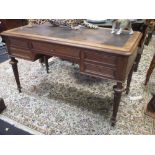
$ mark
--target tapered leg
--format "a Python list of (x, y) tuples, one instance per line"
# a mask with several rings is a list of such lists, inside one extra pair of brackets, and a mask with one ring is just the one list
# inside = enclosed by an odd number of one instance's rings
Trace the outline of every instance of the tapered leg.
[(113, 109), (113, 113), (111, 119), (111, 125), (114, 126), (116, 122), (116, 119), (119, 106), (121, 98), (122, 92), (124, 91), (123, 84), (121, 82), (117, 82), (117, 83), (118, 84), (113, 87), (114, 91), (114, 100)]
[(147, 73), (145, 81), (145, 85), (147, 85), (148, 82), (153, 71), (155, 67), (155, 55), (154, 55), (148, 70)]
[(135, 62), (136, 62), (135, 66), (134, 71), (137, 72), (139, 63), (141, 58), (141, 56), (143, 52), (145, 42), (146, 38), (146, 33), (145, 33), (142, 38), (139, 44), (138, 52)]
[(133, 73), (134, 69), (136, 63), (134, 63), (129, 73), (127, 81), (126, 94), (128, 94), (130, 90), (130, 86)]
[(49, 73), (49, 67), (48, 60), (48, 56), (44, 56), (44, 61), (46, 68), (47, 73)]
[(13, 71), (17, 85), (17, 87), (19, 91), (20, 94), (21, 92), (21, 87), (19, 77), (18, 69), (17, 65), (18, 61), (13, 57), (11, 57), (11, 61), (9, 62), (12, 66)]
[(137, 72), (139, 63), (141, 58), (141, 54), (138, 54), (136, 58), (136, 63), (134, 71)]
[(134, 69), (135, 72), (137, 72), (139, 63), (141, 58), (142, 53), (144, 48), (144, 44), (142, 47), (139, 47), (137, 56), (135, 61), (136, 63)]

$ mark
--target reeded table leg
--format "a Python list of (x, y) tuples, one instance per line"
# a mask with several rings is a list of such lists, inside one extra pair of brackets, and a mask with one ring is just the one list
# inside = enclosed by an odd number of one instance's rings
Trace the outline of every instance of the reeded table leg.
[(136, 62), (135, 66), (134, 71), (137, 72), (139, 63), (140, 63), (141, 56), (143, 51), (143, 47), (141, 48), (139, 48), (137, 56), (135, 62)]
[(124, 91), (123, 84), (121, 82), (117, 82), (117, 83), (118, 84), (113, 87), (114, 91), (114, 101), (113, 108), (113, 112), (111, 120), (111, 125), (114, 126), (116, 122), (116, 119), (119, 106), (121, 98), (122, 92)]
[(17, 65), (18, 61), (13, 57), (11, 57), (11, 61), (9, 62), (12, 66), (13, 71), (17, 85), (17, 87), (19, 91), (20, 94), (21, 92), (21, 87), (19, 77), (18, 69)]
[(128, 94), (130, 90), (130, 86), (132, 77), (134, 71), (135, 65), (137, 63), (134, 63), (129, 73), (127, 81), (126, 94)]
[[(138, 53), (136, 58), (136, 60), (135, 60), (136, 64), (135, 64), (135, 67), (134, 70), (135, 72), (137, 72), (138, 66), (141, 58), (141, 56), (143, 52), (145, 41), (146, 40), (146, 34), (142, 38), (139, 44)], [(145, 32), (146, 33), (146, 32)]]

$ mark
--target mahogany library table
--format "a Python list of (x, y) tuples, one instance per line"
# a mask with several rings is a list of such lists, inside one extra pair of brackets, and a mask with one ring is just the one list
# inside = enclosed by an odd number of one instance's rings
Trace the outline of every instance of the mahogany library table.
[[(128, 95), (132, 75), (136, 61), (137, 54), (140, 49), (140, 40), (143, 35), (139, 32), (135, 31), (133, 35), (129, 35), (126, 30), (120, 35), (111, 34), (111, 29), (107, 28), (89, 29), (84, 27), (78, 30), (73, 30), (66, 27), (54, 27), (48, 23), (41, 25), (35, 25), (30, 28), (28, 26), (24, 26), (2, 32), (1, 34), (6, 43), (9, 55), (11, 60), (10, 63), (12, 66), (17, 85), (19, 92), (21, 92), (21, 86), (19, 78), (17, 62), (16, 58), (20, 58), (32, 61), (34, 61), (45, 55), (46, 56), (56, 56), (66, 60), (74, 62), (79, 64), (80, 69), (80, 73), (104, 79), (108, 79), (115, 80), (117, 84), (113, 87), (114, 93), (114, 98), (113, 111), (111, 119), (111, 125), (115, 125), (119, 105), (121, 98), (122, 92), (125, 91)], [(127, 85), (124, 89), (124, 84), (127, 79)]]

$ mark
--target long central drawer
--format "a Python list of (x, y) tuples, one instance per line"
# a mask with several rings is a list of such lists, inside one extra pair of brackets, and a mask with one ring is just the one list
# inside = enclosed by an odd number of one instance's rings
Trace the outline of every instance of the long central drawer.
[(80, 49), (79, 49), (75, 47), (71, 47), (63, 45), (56, 44), (43, 42), (33, 41), (31, 43), (31, 48), (35, 53), (35, 51), (37, 52), (41, 51), (39, 52), (44, 53), (48, 55), (59, 56), (64, 56), (76, 59), (80, 59)]

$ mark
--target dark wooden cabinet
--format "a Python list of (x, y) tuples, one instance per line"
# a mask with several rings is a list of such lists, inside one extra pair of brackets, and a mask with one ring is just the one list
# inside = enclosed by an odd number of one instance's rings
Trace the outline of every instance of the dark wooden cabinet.
[(0, 32), (14, 28), (26, 25), (27, 24), (27, 20), (25, 19), (0, 19)]

